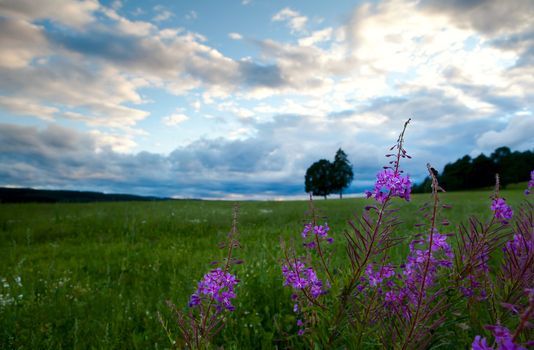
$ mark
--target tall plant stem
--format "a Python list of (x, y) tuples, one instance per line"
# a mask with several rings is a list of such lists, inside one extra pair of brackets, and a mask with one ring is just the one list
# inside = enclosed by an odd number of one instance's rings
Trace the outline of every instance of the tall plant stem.
[[(358, 265), (356, 269), (353, 273), (349, 281), (345, 286), (341, 293), (339, 306), (333, 323), (335, 331), (332, 332), (328, 342), (330, 345), (337, 334), (337, 329), (343, 317), (350, 293), (354, 290), (356, 281), (360, 278), (364, 267), (368, 262), (375, 248), (378, 233), (381, 226), (386, 207), (392, 196), (392, 190), (390, 189), (388, 194), (378, 210), (378, 216), (371, 237), (370, 243), (363, 259)], [(391, 148), (392, 151), (396, 147), (397, 149), (396, 159), (394, 163), (394, 173), (398, 175), (400, 166), (400, 159), (404, 156), (405, 152), (403, 148), (404, 136), (406, 129), (411, 119), (408, 119), (404, 124), (403, 129), (398, 138), (396, 146)]]
[[(314, 240), (317, 247), (317, 251), (320, 257), (321, 262), (324, 270), (327, 275), (330, 282), (331, 283), (333, 283), (333, 279), (331, 274), (325, 261), (323, 252), (322, 251), (319, 239), (318, 240), (317, 234), (314, 234)], [(317, 224), (317, 219), (316, 210), (313, 204), (312, 194), (311, 196), (310, 194), (310, 206), (313, 223), (312, 222), (313, 229)]]
[(418, 293), (417, 300), (417, 304), (414, 316), (410, 320), (410, 328), (402, 347), (403, 350), (406, 349), (410, 342), (410, 340), (416, 328), (421, 307), (423, 300), (423, 296), (426, 284), (427, 275), (429, 269), (432, 251), (433, 239), (436, 223), (437, 210), (439, 202), (438, 192), (439, 186), (435, 175), (431, 169), (430, 164), (427, 164), (430, 175), (432, 178), (433, 205), (431, 221), (431, 225), (429, 235), (429, 244), (427, 256), (423, 272), (421, 284)]

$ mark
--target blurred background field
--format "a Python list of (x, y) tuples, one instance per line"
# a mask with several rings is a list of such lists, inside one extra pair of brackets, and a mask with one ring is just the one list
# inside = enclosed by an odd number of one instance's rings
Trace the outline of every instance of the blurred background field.
[[(126, 349), (169, 348), (171, 344), (157, 319), (158, 310), (170, 321), (165, 302), (168, 298), (180, 307), (185, 306), (198, 281), (210, 268), (210, 262), (219, 259), (224, 252), (217, 249), (217, 243), (222, 240), (230, 229), (233, 203), (224, 201), (123, 202), (76, 204), (2, 204), (0, 208), (0, 349), (54, 349), (121, 348)], [(304, 214), (308, 206), (306, 201), (280, 202), (240, 202), (239, 228), (241, 245), (235, 256), (245, 261), (234, 270), (241, 280), (237, 290), (236, 310), (228, 321), (227, 327), (217, 336), (215, 343), (227, 349), (246, 349), (299, 347), (298, 337), (284, 335), (295, 333), (295, 317), (291, 310), (290, 291), (283, 288), (279, 262), (282, 256), (280, 241), (294, 239), (299, 244)], [(372, 200), (352, 199), (314, 200), (315, 204), (327, 218), (335, 242), (332, 247), (336, 265), (345, 264), (343, 231), (348, 229), (347, 220), (360, 213)], [(493, 192), (489, 189), (479, 191), (444, 193), (441, 201), (454, 207), (444, 215), (451, 221), (450, 232), (455, 232), (455, 225), (474, 213), (485, 219), (491, 216), (489, 195)], [(405, 250), (411, 236), (416, 232), (412, 225), (423, 220), (416, 209), (430, 198), (428, 194), (415, 195), (409, 204), (395, 199), (403, 222), (398, 233), (408, 238), (398, 252)], [(527, 184), (519, 184), (501, 192), (514, 209), (524, 200), (523, 190)]]

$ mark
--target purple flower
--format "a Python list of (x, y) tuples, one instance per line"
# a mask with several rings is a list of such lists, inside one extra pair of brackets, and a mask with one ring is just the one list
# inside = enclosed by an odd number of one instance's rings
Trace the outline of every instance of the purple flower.
[(494, 350), (493, 348), (487, 345), (486, 340), (485, 338), (481, 338), (481, 336), (477, 335), (474, 340), (472, 344), (472, 350)]
[[(447, 242), (446, 241), (446, 240), (448, 236), (443, 234), (440, 234), (436, 232), (432, 236), (432, 248), (431, 246), (432, 252), (444, 251), (442, 252), (450, 259), (451, 259), (455, 256), (454, 255), (451, 248)], [(427, 238), (428, 243), (430, 243), (430, 237)], [(446, 262), (443, 266), (448, 267)]]
[(534, 250), (533, 241), (527, 240), (524, 236), (517, 234), (513, 235), (513, 239), (507, 242), (505, 251), (509, 254), (513, 254), (516, 258), (516, 259), (520, 259), (520, 257), (527, 256), (529, 251)]
[(304, 323), (301, 319), (297, 319), (297, 326), (302, 328), (299, 329), (297, 334), (300, 336), (304, 335), (305, 331), (306, 330), (302, 327), (304, 327)]
[(189, 303), (189, 307), (191, 307), (199, 305), (201, 302), (201, 300), (199, 296), (195, 293), (196, 294), (192, 294)]
[(314, 227), (314, 233), (318, 236), (322, 238), (326, 238), (327, 234), (328, 236), (329, 227), (327, 223), (324, 224), (326, 225), (318, 225)]
[(534, 170), (532, 170), (530, 174), (531, 179), (530, 180), (528, 183), (528, 187), (525, 191), (525, 194), (528, 195), (530, 194), (530, 191), (533, 186), (534, 188)]
[(218, 309), (225, 308), (230, 311), (235, 310), (230, 300), (236, 297), (234, 287), (238, 282), (235, 276), (218, 268), (204, 275), (203, 279), (198, 284), (197, 291), (191, 296), (189, 304), (190, 307), (198, 306), (201, 302), (201, 295), (204, 295), (216, 302)]
[[(408, 302), (417, 306), (417, 298), (422, 297), (418, 295), (419, 286), (424, 284), (423, 297), (428, 289), (434, 285), (438, 272), (438, 268), (451, 268), (453, 255), (451, 248), (446, 241), (447, 235), (440, 234), (437, 232), (432, 233), (432, 244), (431, 249), (417, 249), (415, 245), (424, 245), (424, 243), (430, 244), (430, 236), (423, 240), (419, 239), (413, 241), (410, 245), (410, 254), (407, 259), (407, 261), (403, 268), (403, 274), (404, 284), (403, 293), (407, 298)], [(437, 257), (440, 253), (444, 255), (445, 259), (438, 259)], [(428, 268), (425, 267), (428, 263)]]
[(369, 284), (372, 286), (376, 286), (382, 283), (383, 279), (392, 277), (395, 275), (395, 271), (391, 265), (387, 265), (380, 267), (380, 270), (375, 272), (373, 268), (373, 264), (369, 264), (366, 269), (366, 273), (369, 279)]
[(306, 239), (308, 237), (308, 233), (312, 230), (312, 224), (310, 223), (308, 223), (304, 225), (304, 228), (301, 234), (303, 239)]
[[(485, 328), (492, 331), (497, 347), (495, 350), (527, 350), (526, 348), (518, 344), (514, 343), (513, 338), (509, 329), (505, 327), (498, 325), (492, 326), (485, 326)], [(494, 350), (494, 348), (487, 345), (486, 339), (481, 337), (477, 335), (474, 340), (472, 344), (472, 350)]]
[(285, 279), (284, 282), (284, 286), (289, 286), (295, 289), (300, 290), (308, 290), (313, 298), (317, 298), (321, 295), (326, 293), (323, 288), (323, 284), (321, 280), (319, 280), (313, 268), (309, 267), (307, 268), (301, 261), (297, 260), (289, 266), (285, 265), (282, 268), (282, 272)]
[(330, 229), (327, 223), (323, 225), (317, 225), (313, 226), (312, 223), (305, 224), (301, 235), (303, 238), (305, 240), (310, 237), (312, 241), (303, 243), (305, 248), (312, 249), (317, 249), (317, 244), (313, 235), (317, 236), (321, 240), (326, 240), (329, 244), (333, 243), (333, 238), (327, 236)]
[(505, 224), (509, 221), (508, 220), (512, 218), (513, 214), (513, 212), (511, 208), (507, 205), (506, 201), (502, 198), (498, 198), (494, 199), (491, 206), (491, 210), (495, 212), (493, 216), (504, 224)]
[(374, 197), (378, 202), (382, 203), (390, 196), (397, 196), (408, 201), (410, 200), (411, 182), (408, 176), (404, 176), (398, 172), (395, 172), (391, 169), (384, 169), (377, 174), (377, 179), (373, 191), (365, 191), (367, 198)]

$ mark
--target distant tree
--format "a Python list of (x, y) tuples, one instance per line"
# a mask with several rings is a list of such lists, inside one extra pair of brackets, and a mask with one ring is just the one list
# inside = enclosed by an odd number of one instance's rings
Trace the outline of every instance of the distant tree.
[(305, 190), (307, 193), (311, 192), (315, 196), (322, 196), (326, 199), (328, 195), (332, 193), (332, 180), (331, 175), (333, 166), (331, 162), (324, 159), (322, 159), (312, 164), (307, 170), (305, 177)]
[(469, 188), (490, 187), (495, 184), (495, 174), (497, 173), (497, 169), (494, 162), (490, 158), (483, 154), (481, 154), (472, 160), (470, 168), (467, 175), (468, 180), (467, 187)]
[(439, 179), (441, 186), (446, 189), (454, 189), (456, 190), (467, 189), (469, 180), (467, 178), (469, 170), (471, 166), (471, 158), (469, 155), (465, 155), (465, 156), (452, 163), (445, 165), (442, 175)]
[(339, 193), (340, 200), (342, 197), (343, 190), (349, 186), (353, 179), (353, 173), (352, 166), (348, 158), (346, 153), (340, 148), (336, 153), (334, 161), (332, 165), (332, 193)]
[[(487, 187), (494, 185), (496, 172), (500, 175), (500, 183), (504, 188), (507, 184), (530, 180), (530, 172), (534, 167), (534, 152), (530, 150), (521, 152), (517, 151), (512, 152), (509, 147), (504, 146), (498, 148), (488, 157), (482, 154), (473, 159), (467, 155), (445, 166), (442, 173), (438, 179), (443, 188), (449, 191), (454, 190), (461, 190), (474, 188)], [(413, 186), (413, 192), (426, 192), (430, 191), (430, 178), (425, 178), (421, 184)]]

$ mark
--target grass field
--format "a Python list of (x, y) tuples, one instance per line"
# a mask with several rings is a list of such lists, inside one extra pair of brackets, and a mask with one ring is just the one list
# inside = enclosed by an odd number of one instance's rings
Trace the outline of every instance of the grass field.
[[(170, 343), (157, 319), (157, 312), (168, 315), (164, 300), (168, 299), (184, 307), (198, 280), (210, 269), (209, 263), (224, 254), (215, 247), (223, 239), (230, 228), (233, 203), (210, 201), (170, 201), (164, 202), (93, 203), (89, 204), (27, 204), (0, 205), (0, 349), (55, 349), (122, 348), (127, 349), (170, 348)], [(280, 270), (280, 239), (299, 238), (307, 202), (240, 202), (239, 230), (242, 248), (235, 253), (246, 262), (234, 270), (241, 280), (237, 290), (236, 309), (223, 332), (218, 335), (215, 342), (227, 349), (246, 349), (273, 348), (278, 344), (290, 347), (299, 347), (298, 337), (284, 340), (283, 332), (294, 332), (295, 319), (291, 311), (290, 291), (283, 288)], [(343, 232), (348, 226), (346, 222), (370, 201), (362, 199), (316, 200), (315, 205), (326, 215), (334, 238), (338, 264), (344, 263)], [(472, 213), (486, 218), (491, 215), (489, 208), (491, 191), (444, 193), (441, 201), (454, 205), (447, 217), (455, 225)], [(401, 208), (403, 223), (401, 234), (409, 236), (413, 231), (412, 226), (422, 218), (411, 216), (429, 195), (415, 195), (410, 203), (394, 200)], [(501, 192), (515, 208), (524, 197), (521, 188)]]

